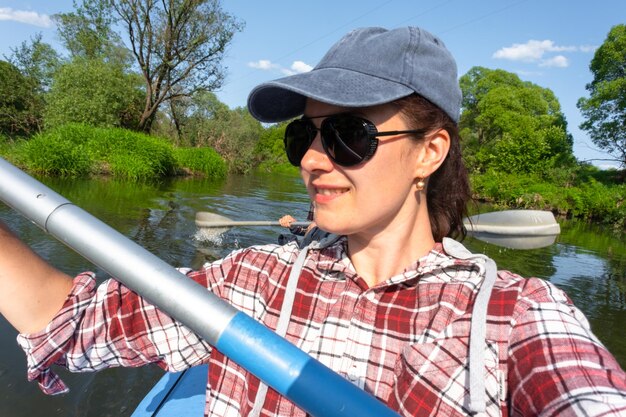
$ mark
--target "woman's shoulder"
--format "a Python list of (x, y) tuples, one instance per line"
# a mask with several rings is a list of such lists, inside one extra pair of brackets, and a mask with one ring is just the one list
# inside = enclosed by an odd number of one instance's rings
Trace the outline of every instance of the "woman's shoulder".
[(506, 270), (498, 270), (498, 278), (494, 286), (494, 291), (513, 291), (517, 293), (519, 298), (525, 299), (531, 302), (560, 302), (571, 303), (570, 299), (564, 291), (546, 279), (535, 277), (523, 277), (513, 272)]

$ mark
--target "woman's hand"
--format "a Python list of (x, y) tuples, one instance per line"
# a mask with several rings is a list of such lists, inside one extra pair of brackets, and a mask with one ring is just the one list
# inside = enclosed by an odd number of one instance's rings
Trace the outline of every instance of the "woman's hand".
[(292, 223), (296, 221), (297, 220), (290, 215), (286, 215), (282, 217), (279, 220), (280, 225), (283, 227), (289, 228)]

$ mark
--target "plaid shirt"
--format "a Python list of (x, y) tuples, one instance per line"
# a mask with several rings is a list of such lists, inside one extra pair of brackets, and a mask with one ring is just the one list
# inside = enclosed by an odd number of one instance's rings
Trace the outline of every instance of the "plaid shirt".
[[(347, 256), (346, 239), (341, 239), (327, 248), (310, 251), (300, 276), (286, 339), (406, 416), (469, 416), (468, 353), (473, 302), (484, 275), (485, 263), (482, 259), (460, 260), (445, 253), (441, 244), (397, 276), (371, 288), (355, 272)], [(540, 415), (553, 416), (626, 415), (626, 374), (592, 333), (584, 316), (561, 290), (540, 279), (525, 279), (506, 271), (499, 272), (488, 306), (484, 373), (488, 416)], [(79, 275), (63, 308), (43, 332), (17, 337), (28, 356), (29, 379), (37, 379), (45, 393), (58, 393), (66, 387), (48, 368), (57, 363), (75, 371), (94, 370), (112, 366), (138, 366), (153, 362), (168, 370), (177, 371), (202, 363), (209, 363), (206, 416), (246, 416), (252, 409), (259, 386), (259, 380), (115, 280), (108, 280), (96, 289), (94, 277), (89, 273)], [(275, 330), (283, 301), (286, 281), (299, 250), (294, 243), (283, 246), (270, 245), (243, 249), (187, 275), (270, 328)], [(303, 416), (304, 412), (270, 388), (264, 403), (262, 415)]]

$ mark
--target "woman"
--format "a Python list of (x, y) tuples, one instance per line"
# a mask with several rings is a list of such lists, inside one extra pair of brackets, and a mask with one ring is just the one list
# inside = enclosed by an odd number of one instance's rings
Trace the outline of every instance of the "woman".
[[(626, 415), (626, 375), (589, 329), (587, 322), (562, 291), (539, 279), (524, 279), (507, 271), (496, 272), (495, 264), (483, 255), (473, 255), (450, 237), (463, 237), (462, 220), (470, 191), (459, 150), (457, 123), (461, 99), (454, 60), (439, 39), (418, 28), (385, 29), (369, 27), (351, 32), (334, 45), (313, 71), (263, 84), (250, 93), (248, 110), (261, 121), (272, 122), (298, 117), (286, 128), (285, 143), (288, 159), (299, 168), (315, 208), (315, 223), (333, 234), (300, 250), (296, 244), (257, 246), (239, 251), (187, 275), (274, 330), (278, 328), (287, 339), (405, 416), (448, 415)], [(80, 274), (74, 281), (38, 260), (7, 231), (0, 232), (0, 243), (11, 247), (0, 255), (0, 309), (23, 334), (18, 340), (29, 356), (29, 377), (38, 379), (45, 391), (55, 393), (65, 388), (48, 368), (56, 362), (78, 371), (114, 366), (138, 366), (152, 361), (167, 369), (178, 370), (204, 362), (210, 363), (205, 415), (301, 415), (305, 413), (191, 333), (112, 279), (95, 291), (91, 274)]]

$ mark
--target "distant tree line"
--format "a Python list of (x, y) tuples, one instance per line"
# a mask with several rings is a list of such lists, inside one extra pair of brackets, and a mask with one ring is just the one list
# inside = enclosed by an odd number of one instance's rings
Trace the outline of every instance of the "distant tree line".
[[(6, 138), (28, 138), (37, 133), (69, 123), (82, 123), (89, 126), (123, 128), (168, 138), (175, 146), (212, 147), (228, 162), (231, 171), (244, 172), (259, 164), (269, 167), (287, 165), (282, 148), (282, 124), (265, 127), (253, 119), (245, 108), (230, 109), (212, 93), (223, 85), (225, 70), (221, 64), (227, 47), (236, 33), (243, 29), (243, 23), (223, 10), (218, 0), (197, 0), (181, 2), (173, 0), (83, 0), (74, 4), (74, 11), (53, 16), (65, 52), (56, 51), (38, 35), (16, 47), (0, 63), (0, 135)], [(503, 70), (474, 67), (460, 78), (463, 93), (462, 114), (459, 123), (467, 165), (475, 175), (492, 171), (521, 174), (536, 174), (548, 179), (554, 175), (554, 171), (579, 164), (574, 157), (566, 119), (553, 92)], [(595, 144), (626, 168), (626, 25), (615, 25), (589, 65), (595, 79), (586, 86), (590, 96), (579, 100), (578, 105), (586, 119), (580, 127), (588, 131)]]

